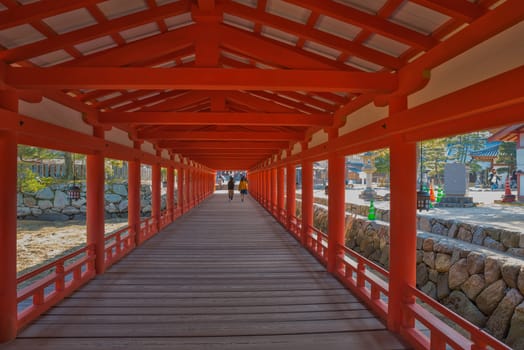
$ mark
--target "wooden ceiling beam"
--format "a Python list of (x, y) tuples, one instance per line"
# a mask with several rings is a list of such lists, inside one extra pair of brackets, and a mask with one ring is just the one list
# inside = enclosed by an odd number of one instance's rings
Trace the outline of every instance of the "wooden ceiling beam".
[(142, 112), (158, 112), (173, 111), (197, 104), (209, 99), (209, 93), (206, 91), (191, 91), (169, 99), (163, 102), (145, 108), (140, 111)]
[[(163, 92), (157, 95), (144, 98), (135, 101), (129, 104), (114, 108), (113, 111), (120, 112), (132, 110), (137, 108), (141, 108), (141, 110), (147, 110), (147, 109), (155, 106), (146, 107), (151, 104), (162, 104), (164, 100), (168, 100), (175, 97), (181, 96), (188, 93), (186, 90), (175, 90), (171, 91)], [(152, 92), (151, 91), (141, 90), (146, 95)]]
[(227, 100), (246, 106), (257, 111), (261, 111), (273, 113), (285, 113), (294, 112), (294, 109), (276, 103), (269, 100), (260, 98), (253, 95), (247, 92), (231, 91), (233, 92), (228, 93)]
[(234, 150), (239, 149), (266, 150), (276, 150), (286, 148), (289, 146), (289, 142), (285, 141), (235, 141), (221, 140), (219, 141), (162, 141), (158, 142), (158, 146), (162, 148), (171, 148), (175, 151), (184, 151), (198, 149), (215, 149), (226, 150), (230, 149)]
[(152, 59), (175, 53), (188, 48), (194, 44), (195, 34), (190, 25), (179, 29), (144, 39), (135, 41), (125, 45), (109, 49), (73, 60), (64, 63), (58, 66), (79, 66), (100, 67), (123, 66), (131, 65), (148, 59)]
[(308, 28), (301, 24), (266, 12), (261, 13), (255, 9), (235, 3), (229, 2), (224, 7), (224, 11), (253, 22), (258, 22), (305, 39), (313, 41), (326, 46), (364, 59), (384, 67), (391, 69), (397, 69), (403, 66), (403, 62), (397, 58), (367, 47), (315, 29), (313, 28)]
[(225, 25), (220, 25), (218, 28), (223, 39), (221, 47), (228, 49), (243, 56), (271, 66), (284, 68), (307, 69), (353, 70), (351, 67), (305, 51), (291, 47), (285, 44), (279, 43), (274, 40), (268, 39)]
[(40, 1), (8, 9), (8, 10), (0, 12), (0, 30), (37, 21), (63, 13), (102, 2), (107, 0), (70, 0), (66, 1), (48, 0), (42, 0)]
[(210, 141), (217, 140), (246, 141), (279, 141), (302, 140), (304, 137), (304, 132), (296, 131), (228, 131), (181, 131), (159, 130), (145, 130), (143, 131), (137, 131), (137, 135), (138, 139), (151, 140), (195, 140)]
[(331, 126), (333, 118), (330, 115), (322, 114), (313, 115), (281, 113), (242, 113), (220, 112), (193, 113), (187, 112), (133, 112), (129, 113), (121, 112), (104, 112), (99, 114), (99, 122), (106, 124), (131, 124), (164, 125), (231, 125), (262, 126), (266, 125), (277, 126), (315, 126), (326, 127)]
[(444, 14), (460, 21), (470, 23), (481, 16), (487, 12), (487, 9), (475, 4), (465, 0), (410, 0), (413, 2), (436, 11)]
[(270, 99), (274, 101), (291, 107), (299, 111), (312, 114), (316, 114), (320, 112), (318, 109), (309, 106), (301, 102), (297, 102), (297, 101), (286, 98), (275, 93), (271, 93), (264, 91), (252, 91), (252, 94), (263, 98)]
[(71, 46), (110, 34), (168, 17), (187, 13), (189, 10), (189, 0), (183, 0), (176, 2), (145, 11), (143, 11), (95, 25), (69, 32), (55, 37), (42, 40), (22, 46), (6, 50), (0, 51), (0, 59), (8, 63), (18, 62)]
[(310, 0), (286, 0), (286, 1), (336, 19), (353, 25), (405, 44), (425, 51), (436, 45), (438, 41), (430, 36), (424, 35), (392, 22), (345, 5), (333, 2)]
[(225, 69), (219, 68), (194, 68), (172, 69), (142, 68), (106, 68), (60, 67), (39, 68), (27, 67), (6, 67), (6, 84), (18, 89), (78, 89), (83, 88), (120, 90), (125, 89), (145, 89), (149, 90), (164, 89), (223, 90), (323, 91), (327, 92), (348, 91), (359, 93), (373, 92), (378, 93), (390, 93), (395, 91), (398, 85), (396, 74), (380, 73), (298, 70)]

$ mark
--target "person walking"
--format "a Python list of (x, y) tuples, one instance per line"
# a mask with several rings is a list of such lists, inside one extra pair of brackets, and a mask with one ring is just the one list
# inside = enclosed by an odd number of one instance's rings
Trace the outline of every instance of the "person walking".
[(489, 175), (488, 179), (490, 183), (492, 191), (498, 189), (499, 185), (500, 177), (497, 173), (495, 168), (493, 168), (491, 173)]
[(227, 185), (228, 187), (228, 195), (229, 201), (231, 201), (233, 200), (234, 192), (234, 186), (235, 186), (233, 177), (231, 175)]
[(241, 197), (241, 200), (243, 203), (245, 195), (247, 195), (248, 184), (247, 180), (245, 176), (242, 176), (242, 177), (239, 184), (239, 189)]

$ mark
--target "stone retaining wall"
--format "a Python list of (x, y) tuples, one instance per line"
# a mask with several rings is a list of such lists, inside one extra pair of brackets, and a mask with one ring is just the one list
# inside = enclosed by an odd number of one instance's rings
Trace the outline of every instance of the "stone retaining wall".
[[(422, 231), (428, 232), (481, 246), (499, 251), (520, 258), (524, 257), (524, 233), (510, 231), (502, 229), (480, 225), (466, 223), (455, 220), (447, 220), (433, 217), (424, 214), (417, 216), (417, 228)], [(349, 203), (346, 203), (346, 212), (356, 214), (362, 216), (367, 217), (369, 208), (368, 206)], [(376, 219), (382, 221), (389, 222), (390, 210), (376, 208)], [(316, 197), (315, 202), (323, 205), (327, 205), (327, 199)]]
[[(515, 349), (524, 349), (524, 277), (524, 261), (500, 252), (460, 240), (458, 232), (453, 238), (433, 233), (417, 232), (417, 287), (430, 296)], [(346, 216), (346, 245), (371, 260), (387, 268), (389, 264), (389, 223), (380, 220), (370, 221), (365, 217), (353, 214)], [(315, 204), (314, 213), (315, 226), (327, 233), (327, 212), (325, 206)], [(457, 224), (457, 231), (460, 231), (461, 224)]]
[[(70, 185), (53, 185), (43, 189), (35, 193), (18, 193), (17, 200), (17, 217), (20, 219), (44, 220), (55, 221), (75, 219), (85, 219), (87, 209), (86, 192), (86, 186), (82, 183), (80, 199), (76, 200), (70, 200), (67, 196), (67, 190)], [(128, 201), (128, 197), (127, 184), (119, 183), (105, 185), (105, 208), (107, 217), (127, 217)], [(151, 212), (151, 186), (143, 184), (141, 187), (141, 213), (145, 216)], [(166, 205), (165, 194), (162, 197), (162, 210)]]

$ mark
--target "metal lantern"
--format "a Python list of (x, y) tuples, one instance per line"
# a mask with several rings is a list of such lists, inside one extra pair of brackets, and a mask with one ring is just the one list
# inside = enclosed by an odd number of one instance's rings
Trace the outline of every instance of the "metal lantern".
[(430, 194), (426, 191), (423, 188), (423, 181), (422, 177), (423, 171), (422, 160), (423, 162), (422, 151), (422, 140), (420, 143), (420, 189), (417, 193), (417, 209), (420, 211), (424, 210), (428, 211), (430, 207)]
[(68, 197), (71, 201), (80, 199), (81, 191), (80, 186), (79, 188), (76, 184), (76, 180), (75, 161), (75, 155), (73, 152), (72, 156), (73, 170), (73, 184), (69, 187), (67, 191)]
[(420, 211), (424, 210), (428, 211), (430, 207), (430, 196), (428, 192), (421, 189), (417, 193), (417, 209)]
[(80, 199), (81, 191), (80, 187), (79, 187), (74, 184), (72, 185), (71, 185), (67, 191), (68, 195), (68, 198), (71, 200), (76, 200)]

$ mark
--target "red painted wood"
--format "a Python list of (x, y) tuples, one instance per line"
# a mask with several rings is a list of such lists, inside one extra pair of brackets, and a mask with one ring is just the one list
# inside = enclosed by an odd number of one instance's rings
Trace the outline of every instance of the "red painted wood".
[[(105, 230), (104, 226), (105, 216), (105, 178), (104, 157), (101, 152), (97, 152), (87, 156), (87, 244), (94, 246), (96, 258), (95, 263), (96, 274), (102, 274), (105, 270), (105, 242), (104, 238)], [(103, 139), (103, 130), (100, 128), (94, 128), (94, 136)]]
[(141, 244), (140, 231), (140, 162), (138, 160), (128, 161), (128, 223), (132, 231), (132, 235), (134, 235), (134, 243), (137, 247)]
[(286, 168), (286, 209), (289, 220), (288, 220), (287, 224), (288, 230), (291, 226), (291, 218), (295, 216), (296, 210), (296, 169), (294, 164), (288, 164)]
[(312, 161), (308, 160), (304, 160), (302, 163), (302, 205), (301, 209), (302, 215), (302, 244), (305, 245), (307, 240), (308, 232), (308, 227), (313, 226), (313, 165)]
[(0, 343), (8, 341), (15, 338), (17, 330), (17, 294), (16, 283), (17, 269), (16, 265), (17, 231), (16, 205), (17, 201), (17, 150), (16, 137), (14, 132), (7, 130), (0, 130), (0, 163), (3, 169), (0, 173), (0, 273)]
[(154, 164), (152, 167), (152, 192), (151, 203), (152, 209), (151, 216), (155, 223), (158, 231), (159, 230), (161, 207), (161, 166), (158, 164)]
[(345, 157), (337, 153), (330, 153), (328, 160), (328, 241), (328, 254), (327, 259), (328, 263), (327, 268), (329, 272), (334, 273), (336, 264), (336, 258), (339, 253), (339, 246), (344, 246), (345, 206), (345, 176), (346, 172), (345, 163)]
[[(390, 155), (391, 168), (390, 173), (391, 178), (390, 227), (390, 293), (387, 322), (389, 329), (398, 332), (401, 326), (412, 327), (413, 318), (405, 318), (402, 312), (403, 304), (411, 302), (406, 294), (407, 287), (416, 287), (416, 235), (417, 231), (416, 224), (417, 160), (416, 143), (406, 143), (400, 134), (391, 138)], [(407, 98), (398, 98), (390, 106), (390, 114), (398, 112), (407, 107)]]

